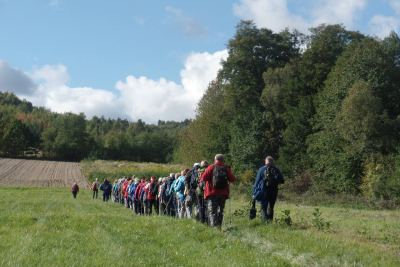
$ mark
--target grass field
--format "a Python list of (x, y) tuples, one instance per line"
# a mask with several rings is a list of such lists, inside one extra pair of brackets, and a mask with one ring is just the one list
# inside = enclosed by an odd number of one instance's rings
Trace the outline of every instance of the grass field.
[[(221, 230), (209, 228), (192, 220), (178, 220), (167, 217), (153, 216), (147, 217), (137, 216), (121, 205), (112, 202), (104, 203), (99, 199), (93, 200), (90, 190), (83, 189), (74, 200), (68, 188), (24, 188), (0, 187), (0, 238), (0, 266), (192, 266), (382, 266), (400, 266), (400, 245), (399, 241), (400, 223), (400, 211), (361, 210), (330, 207), (319, 207), (322, 215), (317, 216), (323, 223), (331, 222), (329, 229), (319, 230), (315, 225), (315, 206), (304, 206), (281, 202), (276, 206), (276, 218), (281, 218), (283, 210), (289, 210), (293, 222), (292, 226), (285, 226), (277, 223), (271, 224), (262, 223), (259, 218), (253, 221), (248, 221), (246, 209), (248, 203), (233, 199), (232, 210), (236, 215), (232, 216), (232, 224), (224, 226)], [(227, 202), (227, 214), (230, 209)]]

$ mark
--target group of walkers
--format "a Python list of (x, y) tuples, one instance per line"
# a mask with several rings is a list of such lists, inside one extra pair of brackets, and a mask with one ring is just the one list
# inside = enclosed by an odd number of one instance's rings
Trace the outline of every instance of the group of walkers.
[[(157, 179), (155, 176), (140, 179), (134, 175), (133, 177), (124, 177), (114, 181), (114, 186), (106, 179), (100, 185), (97, 178), (92, 184), (93, 198), (98, 197), (98, 190), (103, 191), (103, 201), (107, 202), (112, 197), (113, 201), (124, 205), (138, 215), (150, 215), (154, 213), (160, 215), (165, 215), (180, 218), (194, 218), (213, 227), (219, 227), (223, 223), (225, 203), (229, 198), (230, 192), (229, 184), (235, 182), (236, 178), (232, 173), (230, 168), (224, 164), (224, 158), (222, 154), (217, 154), (214, 159), (214, 164), (210, 165), (206, 159), (199, 163), (195, 163), (192, 169), (187, 169), (183, 170), (179, 173), (172, 173), (167, 177)], [(278, 191), (278, 184), (284, 183), (283, 177), (279, 169), (275, 167), (273, 157), (266, 157), (266, 165), (259, 170), (254, 186), (253, 199), (260, 203), (263, 220), (270, 221), (273, 219), (274, 207)]]
[(179, 218), (195, 218), (202, 223), (206, 223), (214, 227), (221, 226), (223, 218), (225, 203), (229, 196), (229, 184), (236, 180), (229, 167), (224, 164), (224, 158), (222, 154), (216, 154), (213, 165), (209, 165), (208, 161), (204, 160), (200, 163), (195, 163), (192, 169), (187, 169), (183, 170), (179, 173), (170, 173), (169, 177), (159, 178), (152, 176), (151, 178), (125, 177), (115, 181), (112, 190), (113, 200), (125, 205), (126, 208), (132, 209), (135, 214), (142, 215), (150, 215), (154, 213)]

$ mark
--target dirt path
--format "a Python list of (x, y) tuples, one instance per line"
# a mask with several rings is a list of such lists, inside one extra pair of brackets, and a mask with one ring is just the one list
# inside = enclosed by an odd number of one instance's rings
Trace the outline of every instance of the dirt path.
[(0, 158), (0, 186), (10, 186), (33, 187), (72, 187), (73, 182), (77, 182), (80, 188), (90, 188), (90, 183), (83, 177), (78, 163), (51, 161), (32, 160), (14, 159)]

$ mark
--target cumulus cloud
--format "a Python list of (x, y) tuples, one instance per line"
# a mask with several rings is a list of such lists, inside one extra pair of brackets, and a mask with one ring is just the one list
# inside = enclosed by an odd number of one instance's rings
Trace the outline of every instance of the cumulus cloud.
[(201, 25), (193, 18), (184, 12), (180, 9), (176, 9), (168, 6), (166, 8), (167, 15), (167, 19), (166, 21), (182, 34), (187, 37), (193, 39), (198, 39), (205, 38), (208, 32), (207, 28)]
[(6, 60), (0, 60), (0, 91), (8, 91), (13, 92), (18, 95), (24, 95), (22, 96), (31, 95), (36, 89), (36, 85), (26, 73), (19, 69), (13, 68), (10, 65)]
[(280, 31), (288, 27), (292, 29), (297, 29), (304, 33), (308, 33), (308, 28), (317, 26), (322, 23), (333, 24), (341, 24), (341, 23), (350, 28), (354, 26), (354, 21), (357, 17), (357, 14), (365, 8), (366, 4), (366, 0), (323, 0), (316, 3), (308, 10), (306, 14), (300, 15), (293, 14), (288, 8), (287, 1), (285, 0), (240, 0), (240, 4), (233, 4), (233, 11), (235, 15), (243, 19), (253, 20), (259, 27), (264, 27), (269, 28), (275, 31)]
[(369, 26), (373, 34), (381, 38), (383, 38), (389, 35), (392, 30), (397, 31), (400, 25), (400, 20), (396, 18), (379, 15), (375, 15), (369, 22)]
[(392, 8), (396, 13), (396, 14), (400, 15), (400, 0), (392, 0), (391, 2), (390, 0), (390, 5)]
[(154, 122), (159, 119), (164, 120), (174, 120), (179, 121), (188, 118), (193, 118), (196, 105), (206, 89), (209, 83), (215, 78), (220, 67), (221, 60), (227, 58), (228, 52), (225, 50), (211, 54), (207, 52), (203, 53), (193, 53), (185, 60), (184, 69), (180, 71), (181, 80), (181, 84), (165, 80), (164, 78), (157, 80), (152, 80), (145, 77), (136, 78), (133, 76), (128, 76), (125, 82), (120, 81), (116, 84), (116, 88), (121, 91), (121, 99), (124, 103), (124, 113), (128, 115), (131, 119), (136, 120), (140, 118), (146, 121)]
[[(197, 103), (202, 96), (208, 85), (217, 75), (221, 60), (227, 58), (228, 52), (224, 50), (211, 54), (207, 52), (190, 54), (185, 61), (184, 67), (180, 72), (181, 84), (161, 78), (157, 80), (140, 77), (129, 76), (123, 81), (117, 81), (115, 88), (120, 91), (120, 96), (106, 90), (87, 87), (69, 87), (68, 83), (70, 78), (67, 68), (62, 65), (46, 65), (42, 67), (36, 67), (28, 74), (13, 68), (5, 61), (0, 61), (0, 91), (4, 84), (14, 84), (8, 89), (30, 101), (37, 106), (43, 106), (57, 112), (72, 112), (77, 113), (84, 112), (88, 118), (95, 116), (102, 116), (114, 118), (120, 117), (136, 121), (141, 119), (149, 123), (156, 123), (159, 119), (180, 121), (185, 119), (194, 117), (194, 112)], [(14, 78), (9, 83), (11, 78), (14, 74)]]

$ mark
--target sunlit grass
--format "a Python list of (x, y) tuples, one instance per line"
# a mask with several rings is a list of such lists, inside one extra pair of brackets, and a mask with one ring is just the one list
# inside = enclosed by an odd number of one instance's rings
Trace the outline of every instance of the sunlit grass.
[[(121, 205), (112, 202), (104, 203), (99, 199), (93, 200), (90, 190), (82, 190), (74, 200), (68, 188), (0, 188), (1, 199), (0, 204), (0, 237), (0, 266), (157, 266), (161, 265), (172, 266), (290, 266), (294, 265), (309, 266), (399, 266), (399, 211), (385, 211), (357, 210), (326, 207), (320, 207), (324, 220), (332, 222), (331, 229), (322, 231), (314, 227), (310, 216), (315, 207), (309, 206), (298, 206), (281, 202), (277, 204), (276, 217), (280, 217), (283, 210), (290, 209), (293, 222), (291, 227), (275, 224), (264, 224), (258, 218), (253, 221), (248, 220), (247, 214), (232, 216), (232, 224), (229, 224), (229, 205), (227, 201), (226, 212), (227, 223), (221, 230), (212, 229), (193, 220), (178, 220), (167, 217), (155, 216), (147, 217), (137, 216)], [(248, 206), (233, 195), (231, 206), (232, 212)], [(384, 238), (390, 233), (389, 240)]]

